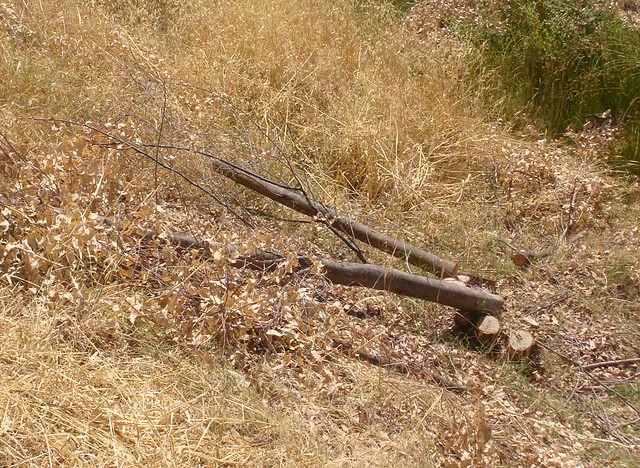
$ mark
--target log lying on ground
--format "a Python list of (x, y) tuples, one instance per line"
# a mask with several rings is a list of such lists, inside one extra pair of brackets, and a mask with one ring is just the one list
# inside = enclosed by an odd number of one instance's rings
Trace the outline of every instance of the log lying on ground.
[[(341, 263), (326, 259), (321, 259), (323, 275), (334, 283), (349, 286), (361, 286), (434, 302), (455, 308), (467, 314), (477, 312), (497, 316), (501, 314), (504, 302), (502, 297), (485, 291), (464, 286), (458, 282), (432, 279), (403, 272), (398, 270), (370, 264)], [(274, 269), (287, 258), (279, 253), (259, 251), (250, 255), (244, 255), (232, 262), (232, 266), (268, 270)], [(206, 256), (212, 256), (212, 245), (207, 242), (182, 233), (169, 232), (171, 242), (185, 249), (198, 249)], [(162, 236), (156, 230), (132, 229), (132, 232), (146, 240), (151, 240)], [(313, 264), (313, 259), (301, 255), (297, 260), (300, 269), (310, 268)], [(119, 226), (111, 220), (98, 215), (96, 220), (121, 231)], [(232, 254), (233, 247), (227, 251)]]
[(457, 272), (457, 265), (453, 262), (446, 260), (407, 243), (378, 232), (359, 222), (338, 216), (335, 210), (307, 197), (301, 193), (274, 183), (207, 153), (198, 152), (210, 159), (213, 169), (220, 174), (281, 204), (308, 216), (314, 216), (321, 214), (327, 217), (334, 228), (348, 235), (369, 245), (431, 272), (440, 277), (454, 277)]
[[(504, 302), (502, 297), (479, 289), (470, 288), (456, 281), (443, 281), (410, 274), (402, 271), (371, 264), (342, 263), (327, 259), (319, 259), (323, 267), (323, 275), (335, 284), (350, 286), (360, 286), (390, 292), (401, 295), (421, 299), (455, 308), (467, 314), (479, 312), (495, 316), (501, 315)], [(245, 267), (272, 272), (286, 258), (277, 252), (258, 251), (248, 255), (243, 255), (231, 262), (233, 266), (239, 268)], [(211, 256), (212, 244), (183, 233), (169, 232), (171, 242), (185, 249), (198, 249), (206, 256)], [(313, 266), (313, 259), (301, 255), (298, 259), (299, 270)], [(150, 240), (158, 237), (159, 233), (153, 229), (139, 232), (143, 239)], [(103, 217), (98, 219), (110, 226), (115, 226), (112, 221)], [(227, 253), (234, 253), (237, 249), (227, 247)]]
[[(406, 296), (413, 297), (449, 306), (465, 312), (472, 312), (476, 311), (498, 316), (501, 312), (503, 307), (503, 301), (502, 297), (480, 290), (458, 285), (459, 284), (409, 274), (402, 271), (370, 264), (340, 263), (326, 259), (320, 259), (324, 268), (324, 275), (334, 283), (349, 286), (361, 286), (390, 292)], [(302, 262), (298, 259), (301, 264), (309, 260), (304, 258)]]
[[(327, 259), (319, 259), (323, 267), (323, 275), (335, 284), (350, 286), (361, 286), (425, 300), (456, 308), (467, 313), (478, 312), (497, 316), (501, 313), (504, 301), (502, 297), (485, 291), (464, 286), (456, 282), (438, 280), (410, 274), (402, 271), (371, 264), (342, 263)], [(286, 257), (274, 252), (259, 251), (248, 255), (244, 255), (232, 261), (233, 267), (245, 267), (268, 271), (275, 269)], [(181, 233), (171, 233), (171, 240), (182, 248), (202, 250), (205, 255), (210, 255), (212, 247), (209, 243)], [(298, 256), (298, 269), (310, 268), (314, 263), (310, 257)], [(154, 231), (147, 231), (143, 237), (149, 239), (159, 235)]]
[[(371, 264), (342, 263), (327, 259), (319, 259), (323, 267), (323, 275), (335, 284), (350, 286), (360, 286), (390, 292), (401, 295), (421, 299), (456, 308), (466, 314), (481, 313), (497, 316), (501, 314), (504, 303), (503, 297), (482, 290), (468, 287), (458, 281), (437, 280), (407, 273), (402, 271)], [(234, 267), (244, 267), (269, 271), (274, 269), (287, 258), (276, 252), (259, 251), (248, 255), (243, 255), (231, 262)], [(181, 248), (199, 250), (206, 256), (211, 256), (212, 244), (183, 233), (169, 232), (170, 241)], [(154, 230), (139, 229), (136, 233), (146, 240), (151, 240), (159, 237), (160, 233)], [(299, 270), (313, 266), (313, 259), (303, 256), (298, 256)], [(113, 221), (98, 215), (98, 221), (119, 229)], [(237, 249), (227, 247), (227, 253), (234, 253)]]
[[(410, 274), (402, 271), (371, 264), (342, 263), (327, 259), (319, 259), (323, 267), (323, 275), (335, 284), (350, 286), (360, 286), (390, 292), (401, 295), (421, 299), (455, 308), (467, 314), (478, 312), (495, 316), (501, 315), (504, 302), (502, 297), (479, 289), (470, 288), (457, 281), (438, 280)], [(277, 252), (258, 251), (248, 255), (243, 255), (231, 262), (232, 266), (239, 268), (245, 267), (272, 272), (286, 258)], [(211, 256), (212, 244), (183, 233), (169, 232), (170, 241), (181, 248), (199, 250), (206, 256)], [(144, 240), (151, 240), (160, 236), (156, 230), (141, 230), (137, 232)], [(303, 256), (298, 256), (298, 269), (305, 269), (313, 266), (313, 259)], [(117, 227), (113, 221), (101, 216), (97, 219), (110, 226)], [(238, 250), (231, 246), (226, 248), (228, 254), (234, 253)]]

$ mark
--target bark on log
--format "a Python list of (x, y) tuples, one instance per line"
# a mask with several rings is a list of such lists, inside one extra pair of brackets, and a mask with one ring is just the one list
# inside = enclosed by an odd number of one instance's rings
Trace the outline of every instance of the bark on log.
[[(502, 297), (485, 291), (464, 286), (462, 282), (454, 281), (438, 280), (410, 274), (402, 271), (371, 264), (342, 263), (327, 259), (319, 259), (323, 267), (323, 275), (335, 284), (350, 286), (361, 286), (425, 300), (455, 308), (467, 314), (480, 312), (486, 314), (497, 316), (501, 314), (504, 302)], [(258, 251), (248, 255), (243, 255), (231, 262), (232, 266), (239, 268), (246, 267), (266, 271), (272, 271), (286, 258), (277, 252)], [(212, 244), (183, 233), (170, 232), (170, 241), (183, 249), (197, 249), (202, 251), (205, 256), (211, 256)], [(299, 269), (310, 268), (313, 264), (313, 259), (301, 255), (298, 259)], [(140, 233), (143, 239), (150, 240), (160, 236), (156, 230), (147, 230)], [(101, 217), (97, 218), (109, 226), (117, 226), (108, 218)], [(227, 247), (227, 253), (234, 253), (236, 249)]]
[[(504, 302), (502, 297), (485, 291), (464, 286), (458, 282), (433, 279), (411, 274), (398, 270), (371, 264), (342, 263), (327, 259), (319, 259), (323, 267), (323, 275), (335, 284), (350, 286), (361, 286), (425, 300), (452, 307), (466, 313), (479, 312), (496, 316), (501, 314)], [(273, 271), (286, 257), (274, 252), (259, 251), (248, 255), (241, 256), (231, 262), (234, 267), (245, 267), (267, 271)], [(172, 242), (185, 249), (199, 249), (208, 257), (211, 253), (211, 244), (182, 233), (170, 233)], [(300, 269), (311, 267), (314, 261), (308, 257), (300, 256), (298, 262)], [(147, 240), (158, 236), (157, 231), (149, 230), (142, 235)]]
[(509, 336), (507, 351), (509, 358), (514, 361), (525, 359), (529, 357), (533, 349), (535, 343), (533, 335), (526, 331), (520, 330), (511, 332)]
[[(324, 275), (334, 283), (349, 286), (361, 286), (395, 293), (401, 295), (417, 298), (449, 306), (465, 312), (481, 312), (496, 316), (500, 315), (503, 307), (503, 301), (502, 297), (480, 290), (459, 285), (453, 282), (448, 282), (410, 274), (397, 270), (370, 264), (340, 263), (325, 259), (320, 259), (324, 268)], [(301, 264), (305, 261), (298, 260)]]
[(207, 153), (199, 153), (209, 158), (213, 169), (220, 174), (281, 204), (308, 216), (315, 216), (320, 213), (328, 217), (333, 227), (338, 230), (375, 248), (427, 270), (440, 277), (454, 277), (457, 272), (457, 265), (453, 262), (444, 259), (407, 243), (378, 232), (359, 222), (338, 216), (334, 209), (307, 197), (303, 194), (281, 186), (237, 167), (221, 159)]

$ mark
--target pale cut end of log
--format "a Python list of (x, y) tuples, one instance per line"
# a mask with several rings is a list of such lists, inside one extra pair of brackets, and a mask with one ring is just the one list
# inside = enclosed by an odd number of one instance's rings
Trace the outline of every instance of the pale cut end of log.
[(470, 285), (469, 284), (471, 281), (471, 277), (467, 275), (462, 275), (462, 274), (456, 276), (456, 279), (466, 285)]
[(521, 330), (516, 331), (512, 331), (509, 336), (507, 351), (510, 360), (516, 361), (528, 358), (532, 352), (535, 342), (533, 335), (527, 331)]
[(500, 332), (500, 325), (499, 321), (496, 317), (489, 315), (482, 315), (475, 321), (475, 335), (479, 343), (483, 345), (490, 345), (494, 343), (498, 337)]
[(467, 283), (463, 282), (456, 278), (447, 277), (442, 280), (443, 281), (449, 284), (454, 284), (463, 287), (467, 287)]

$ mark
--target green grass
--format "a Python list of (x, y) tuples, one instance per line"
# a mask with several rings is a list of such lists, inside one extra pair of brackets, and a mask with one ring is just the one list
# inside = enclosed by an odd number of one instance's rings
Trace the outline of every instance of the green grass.
[(634, 174), (640, 174), (640, 118), (636, 115), (635, 119), (628, 124), (627, 129), (628, 133), (626, 137), (613, 145), (612, 157), (612, 162), (614, 166), (618, 166)]
[(623, 396), (631, 401), (636, 405), (640, 404), (640, 387), (636, 384), (629, 383), (631, 384), (626, 384), (619, 386), (616, 390)]
[(593, 1), (582, 2), (575, 0), (540, 0), (521, 2), (497, 2), (489, 0), (480, 2), (480, 22), (464, 32), (476, 45), (481, 53), (483, 70), (493, 70), (498, 83), (492, 96), (493, 100), (501, 101), (501, 109), (509, 119), (524, 125), (532, 120), (541, 125), (552, 134), (562, 133), (571, 123), (579, 127), (590, 118), (611, 108), (614, 119), (626, 125), (627, 136), (622, 143), (618, 143), (617, 162), (632, 170), (638, 171), (640, 128), (640, 32), (629, 28), (615, 13)]

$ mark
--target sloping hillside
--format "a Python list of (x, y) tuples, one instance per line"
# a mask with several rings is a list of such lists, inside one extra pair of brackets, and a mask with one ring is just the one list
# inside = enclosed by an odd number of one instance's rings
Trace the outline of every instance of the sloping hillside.
[[(390, 1), (218, 1), (128, 0), (87, 2), (27, 0), (0, 4), (0, 402), (0, 464), (11, 466), (599, 466), (606, 463), (633, 467), (640, 445), (640, 272), (640, 187), (636, 178), (609, 163), (614, 150), (630, 131), (603, 109), (562, 134), (546, 133), (524, 110), (510, 121), (496, 97), (496, 70), (482, 68), (477, 46), (445, 27), (426, 27)], [(453, 309), (376, 290), (331, 285), (318, 262), (301, 270), (298, 255), (358, 263), (357, 249), (371, 263), (427, 276), (425, 271), (336, 233), (327, 217), (307, 218), (236, 184), (212, 168), (214, 156), (334, 207), (337, 212), (457, 263), (462, 274), (492, 280), (506, 304), (500, 320), (505, 333), (495, 344), (479, 346), (472, 335), (453, 332)], [(510, 361), (503, 342), (509, 331), (531, 331), (538, 345), (529, 359)], [(238, 267), (238, 259), (259, 250), (282, 254), (282, 261), (270, 271)], [(171, 242), (176, 231), (210, 243), (209, 255)], [(549, 253), (522, 263), (512, 249)]]

